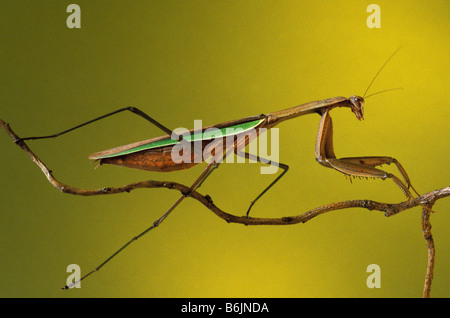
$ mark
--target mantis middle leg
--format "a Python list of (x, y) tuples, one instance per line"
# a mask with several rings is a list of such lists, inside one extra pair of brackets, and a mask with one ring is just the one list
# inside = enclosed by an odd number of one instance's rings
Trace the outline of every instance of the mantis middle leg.
[(237, 148), (235, 148), (235, 154), (250, 160), (254, 160), (263, 163), (273, 165), (279, 167), (283, 169), (283, 172), (264, 189), (251, 203), (246, 213), (247, 218), (251, 209), (258, 199), (259, 199), (276, 183), (286, 174), (289, 168), (289, 166), (285, 164), (280, 163), (255, 155), (245, 152), (242, 151)]

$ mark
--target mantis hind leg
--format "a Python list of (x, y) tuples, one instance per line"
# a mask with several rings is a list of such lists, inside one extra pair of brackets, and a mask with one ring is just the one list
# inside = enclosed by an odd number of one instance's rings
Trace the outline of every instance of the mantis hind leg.
[(251, 203), (246, 213), (247, 218), (251, 209), (256, 202), (274, 185), (286, 174), (289, 168), (289, 166), (285, 164), (280, 163), (255, 155), (240, 151), (240, 150), (235, 149), (236, 156), (237, 155), (243, 157), (250, 160), (254, 160), (263, 163), (273, 165), (279, 167), (283, 169), (283, 172), (264, 189)]
[[(174, 136), (173, 132), (169, 129), (148, 115), (142, 111), (135, 107), (125, 107), (96, 118), (71, 128), (55, 134), (51, 135), (32, 137), (18, 138), (20, 139), (15, 140), (15, 143), (26, 140), (41, 139), (54, 138), (62, 135), (92, 123), (119, 113), (126, 111), (130, 111), (130, 112), (139, 116), (145, 119), (171, 136)], [(178, 140), (181, 142), (182, 136), (178, 136)]]
[(82, 277), (80, 279), (69, 285), (64, 286), (62, 289), (63, 290), (71, 288), (95, 272), (99, 271), (102, 267), (110, 261), (116, 256), (124, 250), (131, 244), (148, 233), (149, 232), (159, 226), (167, 217), (186, 197), (190, 195), (191, 192), (196, 190), (200, 185), (210, 174), (211, 170), (213, 170), (213, 164), (208, 164), (200, 176), (194, 182), (189, 189), (188, 193), (184, 193), (166, 212), (149, 227), (139, 234), (135, 236), (128, 241), (112, 254), (108, 258), (95, 268)]

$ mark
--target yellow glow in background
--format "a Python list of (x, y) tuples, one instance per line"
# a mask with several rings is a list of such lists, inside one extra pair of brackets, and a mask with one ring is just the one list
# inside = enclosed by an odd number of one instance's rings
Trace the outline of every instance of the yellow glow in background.
[[(196, 118), (208, 125), (274, 111), (315, 100), (338, 96), (362, 95), (379, 68), (398, 46), (403, 46), (373, 84), (369, 93), (400, 86), (404, 89), (377, 95), (366, 100), (365, 120), (359, 123), (347, 109), (333, 110), (335, 150), (338, 157), (372, 155), (396, 157), (404, 166), (416, 188), (422, 193), (448, 186), (449, 130), (449, 1), (376, 1), (381, 9), (381, 29), (366, 27), (368, 1), (75, 1), (81, 8), (81, 29), (67, 29), (66, 1), (2, 1), (0, 5), (0, 116), (21, 136), (52, 134), (124, 106), (137, 106), (167, 126), (192, 128)], [(128, 194), (94, 197), (78, 197), (60, 193), (49, 184), (42, 173), (4, 133), (0, 131), (0, 282), (1, 297), (422, 297), (427, 251), (421, 228), (421, 208), (416, 208), (387, 219), (382, 212), (354, 209), (331, 212), (300, 225), (247, 227), (224, 222), (196, 201), (187, 198), (160, 227), (136, 242), (100, 271), (83, 282), (81, 288), (63, 292), (58, 291), (66, 282), (68, 264), (80, 264), (83, 274), (91, 270), (132, 237), (151, 225), (179, 197), (178, 193), (163, 189), (137, 190)], [(356, 180), (351, 183), (340, 173), (317, 165), (313, 154), (319, 118), (316, 114), (283, 123), (280, 127), (280, 161), (290, 166), (289, 173), (254, 206), (251, 216), (276, 217), (295, 215), (327, 203), (353, 199), (369, 199), (397, 204), (406, 198), (391, 180)], [(147, 179), (178, 181), (189, 186), (203, 170), (203, 165), (186, 171), (164, 174), (107, 166), (98, 169), (86, 159), (90, 153), (160, 135), (160, 131), (132, 114), (121, 114), (54, 140), (32, 141), (28, 143), (61, 181), (82, 188), (116, 186)], [(211, 196), (219, 208), (237, 215), (244, 215), (250, 201), (276, 177), (259, 174), (259, 164), (223, 164), (198, 190)], [(431, 220), (436, 247), (436, 263), (431, 295), (438, 298), (450, 296), (449, 199), (437, 201)], [(366, 267), (377, 263), (381, 269), (381, 289), (368, 289)]]

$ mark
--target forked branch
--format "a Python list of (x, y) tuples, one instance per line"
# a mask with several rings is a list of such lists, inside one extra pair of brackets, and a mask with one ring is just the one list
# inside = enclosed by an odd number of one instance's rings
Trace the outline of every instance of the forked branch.
[[(450, 195), (450, 186), (429, 192), (418, 197), (414, 200), (407, 200), (403, 202), (394, 204), (384, 203), (368, 200), (354, 200), (344, 201), (327, 204), (297, 215), (278, 218), (258, 218), (233, 215), (222, 210), (214, 204), (212, 199), (207, 195), (203, 195), (196, 191), (191, 191), (190, 187), (174, 182), (148, 180), (117, 187), (109, 187), (97, 189), (82, 189), (73, 187), (65, 184), (55, 179), (51, 171), (12, 130), (9, 125), (0, 119), (0, 125), (18, 146), (22, 148), (39, 167), (53, 186), (65, 193), (76, 195), (88, 196), (123, 193), (142, 188), (164, 188), (178, 191), (198, 201), (215, 214), (229, 223), (237, 223), (247, 225), (290, 225), (300, 223), (304, 223), (315, 217), (328, 212), (350, 208), (362, 208), (384, 212), (386, 217), (392, 216), (411, 208), (418, 206), (419, 202), (431, 209), (432, 205), (439, 199), (446, 197)], [(422, 228), (427, 245), (428, 251), (428, 263), (423, 295), (425, 297), (430, 297), (431, 284), (433, 276), (435, 253), (434, 242), (431, 234), (430, 215), (430, 210), (423, 208), (422, 217)]]

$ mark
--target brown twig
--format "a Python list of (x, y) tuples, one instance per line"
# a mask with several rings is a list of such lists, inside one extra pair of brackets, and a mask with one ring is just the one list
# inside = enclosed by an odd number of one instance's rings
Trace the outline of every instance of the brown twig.
[(52, 185), (61, 191), (68, 194), (87, 196), (122, 193), (141, 188), (164, 188), (176, 190), (198, 201), (215, 214), (229, 223), (237, 223), (247, 225), (288, 225), (304, 223), (315, 217), (328, 212), (350, 208), (362, 208), (384, 212), (387, 217), (395, 215), (403, 211), (419, 205), (419, 202), (429, 208), (427, 209), (423, 208), (422, 217), (422, 227), (428, 250), (428, 263), (424, 289), (424, 297), (429, 297), (433, 275), (434, 261), (435, 254), (434, 243), (431, 233), (431, 226), (429, 222), (430, 214), (430, 210), (435, 201), (450, 195), (450, 186), (421, 195), (414, 200), (408, 200), (400, 203), (394, 204), (383, 203), (370, 200), (356, 200), (344, 201), (327, 204), (297, 215), (278, 218), (256, 218), (244, 216), (238, 216), (225, 212), (215, 205), (212, 200), (208, 195), (203, 195), (195, 191), (191, 191), (189, 187), (175, 182), (157, 181), (150, 180), (138, 182), (118, 187), (111, 187), (96, 189), (82, 189), (73, 187), (65, 184), (55, 179), (51, 171), (12, 130), (9, 125), (0, 119), (0, 125), (19, 147), (21, 147), (39, 167)]
[[(427, 263), (427, 268), (424, 286), (423, 297), (428, 299), (430, 296), (432, 279), (433, 279), (434, 268), (435, 258), (435, 247), (434, 242), (431, 231), (430, 216), (430, 211), (424, 208), (422, 210), (422, 229), (423, 233), (426, 243), (428, 252)], [(430, 201), (429, 208), (431, 208), (435, 201)]]

